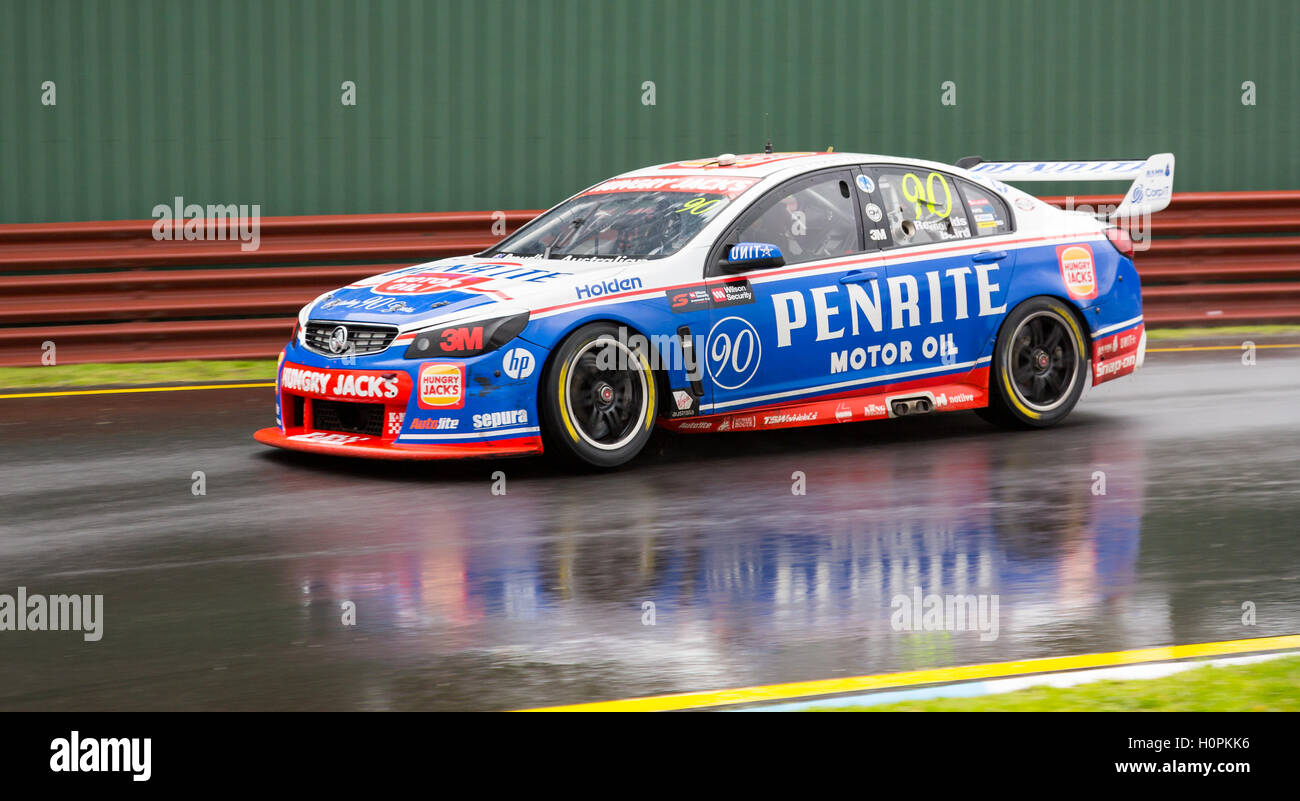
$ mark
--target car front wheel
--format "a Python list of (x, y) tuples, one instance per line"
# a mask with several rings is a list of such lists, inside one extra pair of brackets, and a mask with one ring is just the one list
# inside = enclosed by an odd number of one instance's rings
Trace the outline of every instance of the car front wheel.
[(656, 416), (656, 394), (655, 375), (644, 354), (628, 344), (627, 330), (608, 323), (593, 323), (578, 329), (568, 336), (553, 355), (543, 380), (541, 404), (543, 408), (546, 450), (597, 467), (614, 467), (627, 462), (639, 453), (651, 436)]

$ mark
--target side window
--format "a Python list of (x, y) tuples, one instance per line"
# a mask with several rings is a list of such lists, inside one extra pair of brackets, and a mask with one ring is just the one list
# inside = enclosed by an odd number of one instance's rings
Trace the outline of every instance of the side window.
[(853, 197), (847, 173), (837, 171), (812, 176), (775, 189), (770, 196), (761, 200), (747, 217), (735, 241), (773, 244), (781, 248), (786, 264), (791, 264), (841, 256), (862, 251)]
[(927, 244), (972, 236), (970, 226), (954, 178), (942, 173), (919, 168), (883, 167), (876, 170), (876, 180), (884, 209), (890, 236), (896, 246)]
[(987, 236), (1008, 233), (1012, 231), (1011, 220), (1006, 203), (989, 190), (966, 180), (959, 180), (959, 184), (977, 236)]

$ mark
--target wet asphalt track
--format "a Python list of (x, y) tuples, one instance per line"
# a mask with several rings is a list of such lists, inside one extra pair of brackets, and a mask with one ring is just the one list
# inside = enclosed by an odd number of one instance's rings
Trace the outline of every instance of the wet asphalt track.
[[(1064, 427), (1044, 432), (1001, 433), (970, 414), (770, 433), (679, 437), (617, 474), (556, 475), (545, 460), (421, 465), (356, 462), (271, 451), (251, 441), (252, 430), (273, 422), (267, 389), (0, 401), (0, 593), (103, 593), (106, 617), (103, 641), (86, 644), (77, 633), (0, 632), (0, 709), (498, 709), (1300, 632), (1300, 351), (1275, 350), (1246, 368), (1236, 352), (1152, 355), (1139, 375), (1091, 390)], [(974, 632), (894, 632), (890, 599), (919, 586), (927, 593), (997, 593), (1000, 603), (998, 638), (985, 642)], [(506, 472), (507, 495), (492, 496), (490, 473)], [(341, 625), (342, 602), (356, 603), (357, 626)], [(193, 471), (206, 472), (207, 496), (191, 494)], [(1242, 626), (1242, 602), (1256, 603), (1257, 626)], [(807, 495), (791, 494), (792, 472), (806, 474)], [(642, 625), (644, 601), (656, 603), (656, 626)], [(1093, 494), (1097, 470), (1105, 473), (1106, 495)]]

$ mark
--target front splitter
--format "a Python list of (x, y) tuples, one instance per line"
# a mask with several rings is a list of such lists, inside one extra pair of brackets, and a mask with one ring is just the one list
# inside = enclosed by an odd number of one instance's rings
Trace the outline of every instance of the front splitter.
[(427, 444), (411, 445), (386, 442), (377, 437), (313, 432), (307, 434), (287, 435), (276, 426), (255, 431), (254, 439), (263, 444), (296, 451), (357, 458), (395, 460), (435, 460), (512, 457), (539, 454), (544, 450), (539, 436), (522, 437), (484, 442), (470, 442), (450, 444)]

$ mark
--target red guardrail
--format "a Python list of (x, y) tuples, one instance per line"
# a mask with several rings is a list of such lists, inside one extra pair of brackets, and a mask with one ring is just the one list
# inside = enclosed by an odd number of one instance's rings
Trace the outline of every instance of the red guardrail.
[(261, 218), (257, 251), (244, 251), (239, 240), (156, 241), (153, 237), (154, 220), (0, 225), (0, 366), (41, 365), (46, 343), (53, 342), (58, 364), (111, 361), (155, 361), (194, 358), (244, 359), (274, 357), (289, 335), (297, 309), (314, 297), (358, 278), (425, 261), (483, 250), (536, 215), (537, 211), (510, 211), (502, 213), (478, 212)]
[[(287, 338), (297, 309), (319, 294), (360, 277), (419, 262), (482, 250), (529, 219), (536, 211), (511, 211), (503, 213), (474, 212), (262, 218), (257, 251), (243, 251), (238, 241), (154, 241), (154, 220), (0, 225), (0, 366), (41, 365), (46, 342), (55, 343), (57, 363), (215, 358), (236, 359), (273, 357)], [(1300, 196), (1299, 192), (1178, 193), (1167, 210), (1153, 216), (1151, 248), (1137, 254), (1148, 327), (1255, 323), (1300, 322)], [(1117, 196), (1079, 196), (1074, 205), (1119, 204)], [(1063, 206), (1064, 198), (1047, 199)]]

